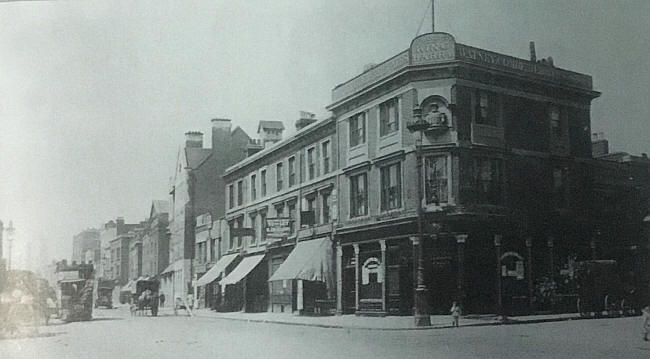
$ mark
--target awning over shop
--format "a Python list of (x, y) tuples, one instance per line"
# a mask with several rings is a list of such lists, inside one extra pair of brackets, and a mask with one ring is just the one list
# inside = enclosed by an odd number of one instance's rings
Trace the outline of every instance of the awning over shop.
[(135, 282), (132, 280), (130, 280), (127, 284), (122, 287), (120, 291), (123, 292), (129, 292), (134, 293), (135, 291)]
[(234, 253), (236, 254), (231, 254), (221, 257), (213, 267), (196, 281), (195, 286), (202, 286), (206, 285), (210, 283), (219, 277), (231, 263), (235, 260), (238, 254)]
[(229, 274), (218, 283), (223, 286), (237, 283), (250, 273), (262, 260), (264, 258), (264, 254), (259, 255), (255, 255), (247, 257), (244, 257), (237, 267)]
[(161, 271), (161, 275), (164, 275), (169, 274), (175, 271), (182, 269), (183, 263), (183, 261), (182, 260), (178, 260), (168, 265), (162, 273)]
[(331, 244), (328, 238), (320, 238), (311, 240), (298, 242), (296, 246), (286, 259), (275, 272), (268, 281), (299, 279), (311, 281), (328, 281), (327, 277), (330, 270), (331, 256), (332, 252), (331, 248)]

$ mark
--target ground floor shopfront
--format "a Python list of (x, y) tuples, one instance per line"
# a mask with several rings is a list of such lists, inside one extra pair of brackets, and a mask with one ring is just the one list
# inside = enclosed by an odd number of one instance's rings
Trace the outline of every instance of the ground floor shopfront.
[(337, 285), (337, 312), (342, 313), (354, 313), (362, 315), (412, 315), (416, 288), (418, 247), (421, 242), (423, 257), (422, 278), (427, 289), (426, 304), (431, 314), (448, 314), (453, 301), (460, 302), (465, 313), (490, 313), (519, 314), (543, 311), (575, 311), (577, 298), (575, 267), (577, 262), (595, 259), (608, 259), (605, 249), (598, 249), (593, 239), (593, 224), (570, 217), (546, 216), (544, 222), (522, 221), (519, 217), (503, 215), (432, 215), (426, 216), (422, 240), (417, 235), (415, 218), (348, 230), (344, 228), (338, 231), (336, 253)]

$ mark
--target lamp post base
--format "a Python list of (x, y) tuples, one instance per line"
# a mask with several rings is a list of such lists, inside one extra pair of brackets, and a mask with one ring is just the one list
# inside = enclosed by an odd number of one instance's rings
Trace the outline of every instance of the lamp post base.
[(415, 305), (414, 312), (415, 326), (421, 327), (424, 326), (431, 326), (430, 315), (428, 310), (427, 299), (427, 295), (428, 291), (426, 287), (418, 287), (415, 291)]

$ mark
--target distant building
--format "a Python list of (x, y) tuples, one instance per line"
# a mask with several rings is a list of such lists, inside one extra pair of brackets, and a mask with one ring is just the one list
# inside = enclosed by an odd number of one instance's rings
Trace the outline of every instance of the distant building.
[(93, 263), (100, 262), (99, 251), (99, 230), (95, 229), (87, 229), (73, 236), (73, 246), (72, 261), (79, 263), (86, 262), (87, 258), (87, 252), (91, 253), (88, 257)]
[(263, 120), (259, 121), (257, 134), (262, 142), (263, 147), (266, 148), (270, 145), (282, 140), (282, 135), (285, 128), (281, 121), (267, 121)]
[(136, 279), (142, 276), (142, 263), (143, 253), (142, 249), (143, 243), (139, 233), (137, 233), (135, 238), (129, 245), (129, 279)]
[(111, 247), (111, 242), (120, 235), (125, 234), (134, 229), (139, 225), (137, 224), (126, 224), (123, 217), (118, 217), (115, 221), (112, 220), (106, 223), (103, 228), (99, 232), (99, 243), (100, 241), (99, 250), (100, 248), (99, 260), (97, 268), (97, 277), (100, 278), (115, 279), (113, 271), (114, 268), (112, 264), (113, 262)]
[(131, 241), (135, 239), (135, 234), (134, 230), (118, 236), (110, 242), (111, 260), (111, 279), (114, 279), (119, 286), (125, 285), (130, 279), (129, 261), (130, 259), (130, 247)]
[(149, 217), (146, 223), (146, 230), (143, 236), (142, 245), (142, 275), (147, 276), (156, 276), (162, 272), (169, 264), (169, 239), (168, 226), (169, 202), (165, 200), (154, 200), (152, 203)]
[(194, 256), (196, 216), (209, 212), (213, 218), (220, 218), (224, 212), (224, 191), (225, 187), (222, 177), (225, 168), (259, 149), (260, 145), (254, 141), (240, 128), (231, 129), (231, 121), (227, 119), (212, 119), (212, 148), (204, 148), (203, 143), (203, 134), (199, 132), (187, 132), (184, 148), (179, 152), (171, 182), (170, 197), (169, 229), (170, 235), (169, 265), (162, 273), (162, 288), (168, 288), (171, 297), (185, 296), (193, 280), (192, 261)]

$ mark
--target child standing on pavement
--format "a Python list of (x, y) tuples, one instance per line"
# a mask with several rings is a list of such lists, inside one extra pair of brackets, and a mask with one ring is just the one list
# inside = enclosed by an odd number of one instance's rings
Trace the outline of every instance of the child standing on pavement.
[(650, 334), (650, 306), (646, 306), (646, 307), (642, 309), (643, 315), (643, 340), (648, 341), (648, 334)]
[(458, 327), (459, 325), (459, 319), (461, 312), (460, 306), (458, 305), (456, 301), (454, 301), (450, 310), (453, 320), (453, 325), (454, 327)]

